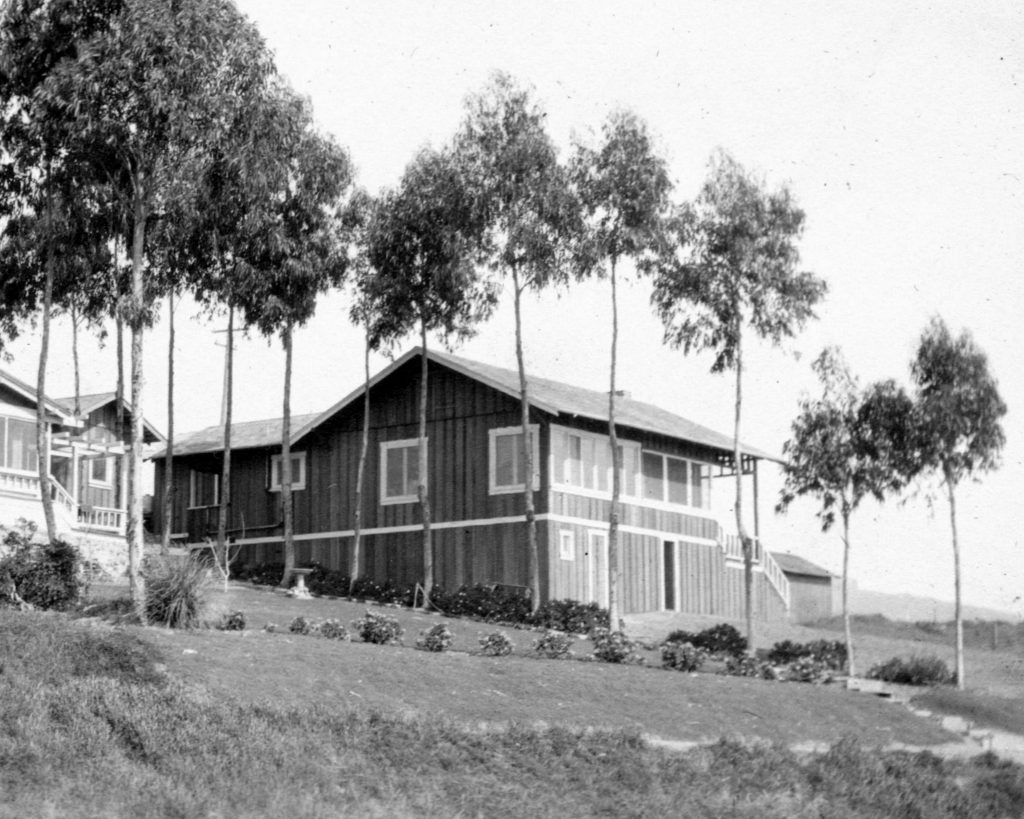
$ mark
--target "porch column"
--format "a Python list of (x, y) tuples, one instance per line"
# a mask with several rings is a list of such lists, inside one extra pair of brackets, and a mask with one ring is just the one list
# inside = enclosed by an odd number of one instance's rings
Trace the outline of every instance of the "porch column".
[(758, 459), (752, 457), (753, 494), (754, 530), (755, 537), (760, 539), (759, 524), (759, 493), (758, 470)]
[(79, 487), (79, 466), (78, 445), (72, 442), (71, 475), (71, 495), (76, 504), (80, 502)]

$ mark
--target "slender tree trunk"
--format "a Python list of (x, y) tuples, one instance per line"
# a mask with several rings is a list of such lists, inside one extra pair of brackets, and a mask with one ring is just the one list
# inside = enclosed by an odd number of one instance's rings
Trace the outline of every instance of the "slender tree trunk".
[(120, 442), (124, 442), (124, 408), (125, 396), (124, 373), (124, 324), (119, 305), (115, 312), (115, 322), (117, 370), (115, 392), (116, 414), (115, 424), (117, 437)]
[(418, 485), (417, 490), (422, 513), (423, 527), (424, 609), (428, 606), (433, 586), (433, 561), (430, 502), (427, 481), (428, 460), (427, 455), (427, 425), (428, 368), (426, 322), (420, 320), (420, 330), (422, 351), (419, 418), (418, 451)]
[(955, 632), (955, 662), (956, 688), (962, 691), (965, 687), (965, 667), (962, 612), (961, 599), (961, 565), (956, 518), (955, 487), (948, 469), (945, 476), (949, 502), (954, 562), (955, 595), (954, 608)]
[(167, 442), (164, 459), (163, 514), (163, 521), (161, 543), (161, 553), (165, 556), (169, 554), (172, 529), (174, 474), (173, 470), (174, 442), (174, 357), (175, 335), (174, 312), (174, 293), (172, 289), (168, 297), (168, 329), (169, 333), (168, 352)]
[(535, 514), (533, 476), (534, 468), (529, 413), (528, 381), (526, 377), (522, 337), (521, 306), (521, 290), (517, 268), (513, 266), (512, 271), (514, 294), (516, 355), (519, 374), (521, 403), (522, 447), (521, 453), (523, 466), (524, 484), (524, 511), (526, 523), (528, 555), (528, 584), (531, 596), (531, 611), (536, 612), (540, 605), (540, 581), (536, 518)]
[(290, 319), (286, 324), (282, 334), (283, 345), (285, 352), (285, 372), (282, 429), (281, 492), (282, 509), (283, 515), (285, 567), (281, 583), (283, 588), (288, 588), (295, 565), (295, 553), (293, 523), (290, 430), (290, 396), (292, 369), (292, 325)]
[(753, 542), (747, 533), (743, 519), (742, 508), (742, 484), (743, 466), (740, 439), (742, 396), (742, 374), (743, 370), (741, 324), (737, 318), (736, 339), (736, 387), (734, 429), (735, 502), (734, 507), (737, 526), (737, 532), (741, 542), (744, 562), (744, 603), (748, 652), (754, 652), (753, 603)]
[[(225, 370), (223, 418), (223, 457), (218, 516), (217, 543), (218, 554), (222, 557), (225, 568), (229, 570), (227, 528), (231, 499), (231, 446), (233, 395), (233, 371), (234, 307), (229, 305), (227, 337), (225, 352)], [(290, 389), (290, 381), (286, 386), (286, 390)], [(286, 358), (291, 353), (286, 351)]]
[(350, 559), (350, 577), (349, 594), (354, 596), (356, 583), (360, 575), (361, 550), (362, 494), (369, 440), (370, 416), (370, 339), (369, 323), (365, 329), (364, 360), (364, 389), (362, 434), (354, 501), (353, 540), (353, 547)]
[(144, 577), (141, 570), (144, 553), (142, 507), (143, 405), (143, 357), (145, 292), (143, 273), (145, 230), (147, 211), (144, 198), (147, 181), (140, 174), (135, 192), (132, 255), (132, 304), (131, 327), (132, 334), (131, 355), (131, 436), (128, 466), (128, 567), (130, 595), (137, 617), (144, 625), (147, 621)]
[(842, 601), (844, 628), (847, 652), (847, 663), (846, 672), (851, 677), (856, 675), (848, 594), (849, 562), (850, 549), (849, 528), (849, 513), (844, 499), (844, 508), (842, 513), (843, 521), (843, 542), (844, 546), (843, 561), (842, 592)]
[(612, 631), (620, 630), (621, 617), (618, 588), (619, 575), (618, 540), (621, 455), (618, 448), (615, 418), (616, 396), (616, 372), (618, 325), (617, 305), (616, 258), (612, 256), (610, 262), (610, 275), (612, 299), (612, 332), (609, 401), (609, 441), (611, 449), (613, 471), (612, 478), (612, 492), (609, 517), (608, 556), (608, 594), (609, 626)]
[(79, 319), (77, 309), (73, 304), (70, 309), (72, 336), (72, 348), (74, 379), (74, 414), (76, 418), (81, 417), (80, 363), (79, 359), (78, 338)]
[(48, 538), (51, 542), (56, 539), (57, 533), (53, 504), (50, 470), (50, 451), (46, 415), (45, 387), (50, 331), (50, 313), (52, 308), (55, 261), (53, 242), (53, 206), (48, 166), (46, 183), (47, 187), (47, 238), (40, 350), (37, 378), (36, 434), (37, 465), (44, 519)]

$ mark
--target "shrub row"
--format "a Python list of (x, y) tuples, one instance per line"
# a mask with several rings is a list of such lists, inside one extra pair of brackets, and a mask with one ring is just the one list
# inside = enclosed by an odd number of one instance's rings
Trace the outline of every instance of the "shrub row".
[(822, 664), (829, 669), (838, 671), (845, 668), (847, 659), (847, 649), (844, 642), (835, 640), (819, 640), (806, 643), (798, 643), (789, 640), (785, 640), (774, 644), (768, 655), (768, 661), (775, 665), (784, 665), (807, 658)]
[(946, 684), (954, 681), (954, 675), (944, 661), (933, 655), (928, 656), (913, 656), (908, 659), (894, 657), (887, 661), (871, 668), (868, 673), (869, 678), (895, 683), (911, 685), (925, 685)]
[[(550, 601), (542, 605), (536, 613), (531, 613), (529, 598), (508, 587), (479, 585), (464, 586), (451, 592), (436, 585), (431, 593), (431, 603), (436, 609), (449, 616), (476, 618), (488, 622), (520, 624), (577, 634), (588, 634), (596, 628), (609, 628), (609, 613), (595, 603), (582, 603), (572, 600)], [(356, 582), (352, 597), (412, 607), (414, 589), (410, 586), (400, 586), (390, 581), (381, 583), (361, 577)], [(305, 583), (315, 595), (349, 596), (349, 578), (344, 572), (329, 569), (314, 563)], [(272, 563), (259, 565), (240, 570), (236, 578), (262, 585), (277, 585), (283, 576), (284, 564)]]
[(677, 630), (670, 633), (664, 642), (681, 644), (687, 643), (696, 648), (703, 649), (709, 656), (730, 657), (737, 657), (743, 655), (747, 649), (747, 641), (733, 625), (722, 623), (697, 633), (693, 633), (682, 630)]

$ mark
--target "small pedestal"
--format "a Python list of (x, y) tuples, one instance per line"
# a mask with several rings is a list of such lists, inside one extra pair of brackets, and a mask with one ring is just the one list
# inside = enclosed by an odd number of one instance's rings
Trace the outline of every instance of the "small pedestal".
[(292, 597), (302, 599), (311, 599), (311, 595), (306, 585), (305, 580), (306, 576), (311, 573), (312, 569), (294, 569), (293, 573), (295, 580), (294, 584), (289, 593)]

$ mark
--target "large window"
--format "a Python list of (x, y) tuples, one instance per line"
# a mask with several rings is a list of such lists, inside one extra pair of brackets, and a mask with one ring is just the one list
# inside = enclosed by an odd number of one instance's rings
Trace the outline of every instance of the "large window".
[(381, 504), (412, 502), (418, 500), (419, 468), (419, 439), (407, 439), (381, 443)]
[(705, 509), (710, 507), (710, 491), (711, 465), (648, 451), (642, 453), (642, 471), (643, 495), (646, 500)]
[[(610, 443), (607, 436), (556, 427), (552, 427), (552, 447), (554, 454), (554, 483), (602, 495), (611, 494), (612, 464)], [(619, 442), (622, 464), (620, 475), (620, 493), (625, 496), (635, 496), (637, 492), (637, 474), (639, 470), (640, 446), (633, 442)]]
[[(525, 466), (522, 450), (522, 431), (520, 427), (489, 430), (489, 489), (492, 494), (523, 491)], [(539, 432), (536, 425), (531, 425), (532, 463), (532, 487), (535, 491), (540, 488), (539, 471)]]
[(114, 467), (114, 459), (109, 457), (92, 458), (89, 462), (89, 481), (90, 485), (102, 488), (111, 488), (112, 486)]
[(190, 470), (189, 493), (189, 508), (198, 508), (219, 505), (219, 483), (220, 475), (216, 473), (202, 472), (195, 470)]
[(0, 417), (0, 466), (7, 469), (28, 472), (38, 472), (38, 456), (36, 444), (36, 431), (34, 422), (20, 419)]
[[(293, 491), (306, 489), (306, 452), (293, 452), (290, 457), (291, 467), (291, 487)], [(276, 492), (281, 491), (283, 455), (272, 455), (270, 463), (269, 491)]]

